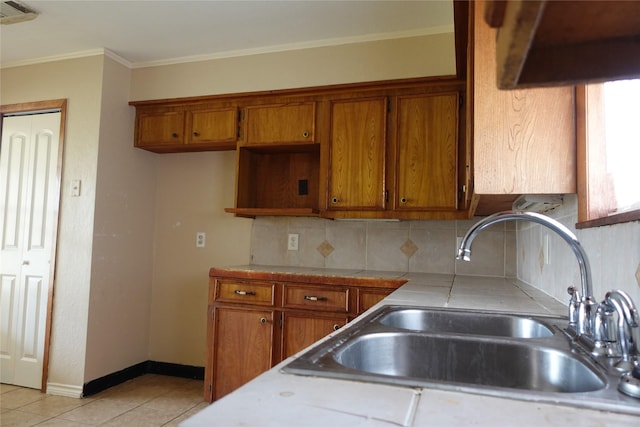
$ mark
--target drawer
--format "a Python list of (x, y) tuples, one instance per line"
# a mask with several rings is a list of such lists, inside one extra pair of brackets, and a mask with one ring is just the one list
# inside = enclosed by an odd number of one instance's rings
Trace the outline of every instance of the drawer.
[(265, 282), (243, 281), (231, 279), (216, 279), (216, 285), (215, 302), (226, 302), (261, 305), (273, 306), (275, 299), (275, 283)]
[(322, 287), (303, 285), (285, 285), (283, 295), (283, 307), (311, 310), (339, 312), (349, 312), (349, 288), (335, 288), (327, 286)]

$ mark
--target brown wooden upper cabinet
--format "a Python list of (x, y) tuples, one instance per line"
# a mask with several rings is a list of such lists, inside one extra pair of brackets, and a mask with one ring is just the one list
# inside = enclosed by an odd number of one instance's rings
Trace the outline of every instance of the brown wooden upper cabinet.
[(385, 175), (386, 123), (387, 97), (357, 100), (339, 100), (331, 103), (331, 117), (328, 206), (333, 210), (383, 210), (386, 205)]
[(488, 26), (483, 17), (484, 1), (469, 2), (472, 46), (468, 87), (471, 92), (472, 104), (468, 106), (468, 115), (472, 121), (475, 193), (481, 196), (477, 214), (490, 214), (491, 206), (483, 206), (483, 195), (554, 194), (572, 193), (576, 191), (575, 112), (575, 96), (573, 87), (557, 87), (515, 90), (499, 90), (496, 86), (496, 30)]
[(135, 145), (140, 148), (164, 146), (169, 146), (182, 145), (184, 138), (184, 112), (180, 111), (170, 111), (166, 112), (157, 112), (139, 113), (137, 118), (136, 129), (136, 136)]
[(199, 110), (186, 112), (186, 128), (185, 143), (196, 145), (225, 144), (231, 144), (235, 147), (238, 129), (237, 115), (237, 109), (233, 106), (232, 108)]
[(396, 145), (397, 159), (394, 201), (395, 210), (456, 210), (458, 205), (458, 138), (460, 95), (456, 92), (442, 94), (405, 96), (397, 98), (397, 134)]
[(640, 1), (596, 1), (509, 0), (505, 1), (489, 1), (485, 3), (484, 15), (486, 22), (497, 28), (497, 83), (500, 88), (509, 88), (560, 85), (569, 85), (610, 80), (640, 78)]
[(172, 152), (235, 149), (238, 130), (238, 116), (236, 107), (220, 108), (192, 108), (180, 105), (157, 107), (153, 105), (149, 107), (141, 106), (132, 103), (137, 109), (134, 145), (145, 150), (157, 152)]
[(323, 215), (334, 218), (452, 219), (466, 217), (469, 212), (464, 193), (467, 188), (466, 168), (470, 161), (465, 147), (464, 122), (461, 117), (464, 85), (459, 82), (450, 82), (442, 86), (390, 94), (382, 97), (355, 99), (343, 99), (331, 102), (330, 115), (331, 128), (329, 145), (327, 207)]
[(298, 103), (252, 106), (246, 107), (246, 135), (244, 139), (244, 145), (287, 144), (307, 144), (315, 142), (315, 101)]

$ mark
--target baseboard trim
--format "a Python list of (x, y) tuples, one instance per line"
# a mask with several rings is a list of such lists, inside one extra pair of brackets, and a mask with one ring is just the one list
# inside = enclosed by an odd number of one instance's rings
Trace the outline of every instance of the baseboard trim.
[(83, 385), (81, 392), (81, 396), (76, 397), (85, 397), (90, 396), (137, 377), (148, 373), (194, 379), (204, 379), (204, 367), (200, 367), (153, 361), (145, 361), (124, 369), (88, 382)]
[(51, 395), (62, 396), (66, 397), (79, 398), (83, 397), (83, 387), (64, 384), (54, 383), (48, 382), (46, 385), (46, 393)]

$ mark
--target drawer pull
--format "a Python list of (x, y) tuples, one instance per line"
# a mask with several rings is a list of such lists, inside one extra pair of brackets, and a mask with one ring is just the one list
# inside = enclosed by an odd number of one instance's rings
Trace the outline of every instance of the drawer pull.
[(234, 293), (238, 295), (256, 296), (256, 292), (251, 291), (235, 290), (234, 289)]
[(306, 295), (304, 297), (305, 300), (310, 301), (327, 301), (328, 299), (327, 297), (319, 296), (321, 297), (316, 296), (312, 296)]
[(340, 325), (338, 324), (334, 324), (333, 326), (333, 330), (336, 331), (339, 329), (340, 329)]

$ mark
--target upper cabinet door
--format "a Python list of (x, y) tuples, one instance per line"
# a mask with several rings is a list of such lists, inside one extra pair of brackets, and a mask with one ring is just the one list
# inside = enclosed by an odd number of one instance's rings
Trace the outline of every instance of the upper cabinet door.
[(245, 145), (283, 144), (298, 143), (306, 144), (315, 142), (315, 102), (306, 102), (302, 103), (254, 106), (246, 107), (246, 136)]
[(456, 92), (444, 94), (398, 97), (397, 118), (397, 161), (395, 201), (395, 209), (420, 210), (457, 210), (457, 187), (458, 175), (457, 166), (459, 96)]
[(136, 146), (156, 146), (181, 144), (184, 140), (184, 111), (166, 111), (164, 112), (156, 112), (142, 113), (138, 115)]
[(188, 111), (186, 116), (187, 122), (187, 127), (186, 144), (204, 144), (229, 143), (233, 146), (235, 146), (238, 130), (237, 113), (237, 109), (234, 107), (231, 108)]
[(370, 210), (385, 210), (385, 176), (386, 122), (387, 97), (380, 97), (371, 99), (332, 101), (331, 108), (330, 154), (328, 205), (329, 209)]

